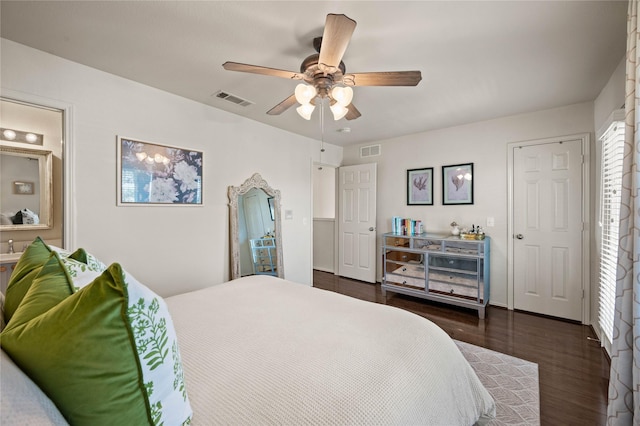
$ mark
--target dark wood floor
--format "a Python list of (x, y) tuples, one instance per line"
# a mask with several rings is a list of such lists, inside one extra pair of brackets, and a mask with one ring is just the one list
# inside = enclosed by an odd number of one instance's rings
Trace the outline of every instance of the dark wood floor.
[[(410, 311), (431, 320), (443, 329), (453, 338), (537, 363), (539, 367), (541, 425), (605, 425), (609, 368), (609, 362), (599, 343), (586, 339), (595, 336), (590, 327), (540, 316), (488, 306), (486, 320), (479, 320), (476, 311), (439, 304), (412, 297), (387, 292), (387, 304)], [(326, 272), (314, 271), (314, 286), (372, 302), (384, 303), (380, 283), (376, 285), (339, 277)]]

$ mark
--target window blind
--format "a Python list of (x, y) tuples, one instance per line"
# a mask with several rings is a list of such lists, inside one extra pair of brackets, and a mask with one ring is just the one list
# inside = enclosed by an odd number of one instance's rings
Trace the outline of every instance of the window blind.
[(602, 135), (601, 194), (601, 216), (600, 220), (601, 230), (601, 244), (599, 286), (599, 324), (603, 341), (602, 343), (609, 351), (613, 335), (613, 326), (615, 303), (616, 273), (617, 267), (620, 203), (621, 205), (621, 190), (623, 163), (625, 123), (621, 121), (614, 121)]

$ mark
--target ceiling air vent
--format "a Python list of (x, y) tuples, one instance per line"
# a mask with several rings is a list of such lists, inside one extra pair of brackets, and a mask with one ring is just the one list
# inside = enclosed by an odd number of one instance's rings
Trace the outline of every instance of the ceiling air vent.
[(213, 94), (214, 97), (245, 107), (255, 103), (245, 99), (229, 93), (220, 90)]
[(360, 157), (363, 158), (382, 155), (381, 154), (381, 146), (382, 145), (378, 144), (376, 145), (364, 146), (360, 148)]

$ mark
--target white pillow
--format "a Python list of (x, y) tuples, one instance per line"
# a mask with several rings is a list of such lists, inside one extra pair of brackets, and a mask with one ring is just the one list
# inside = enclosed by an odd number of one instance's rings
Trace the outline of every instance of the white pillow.
[(0, 377), (0, 424), (5, 425), (69, 425), (54, 404), (42, 391), (11, 359), (3, 350), (0, 359), (0, 369), (2, 373)]
[(34, 212), (28, 209), (23, 209), (21, 210), (22, 218), (22, 223), (25, 224), (39, 224), (39, 216)]

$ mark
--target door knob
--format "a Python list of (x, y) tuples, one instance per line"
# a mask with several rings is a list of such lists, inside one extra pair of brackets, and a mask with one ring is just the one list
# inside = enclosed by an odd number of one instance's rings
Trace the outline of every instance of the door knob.
[(520, 239), (520, 240), (524, 238), (525, 237), (521, 234), (517, 234), (515, 237), (518, 239)]
[(373, 231), (376, 229), (374, 227), (370, 227), (369, 230), (369, 231)]

